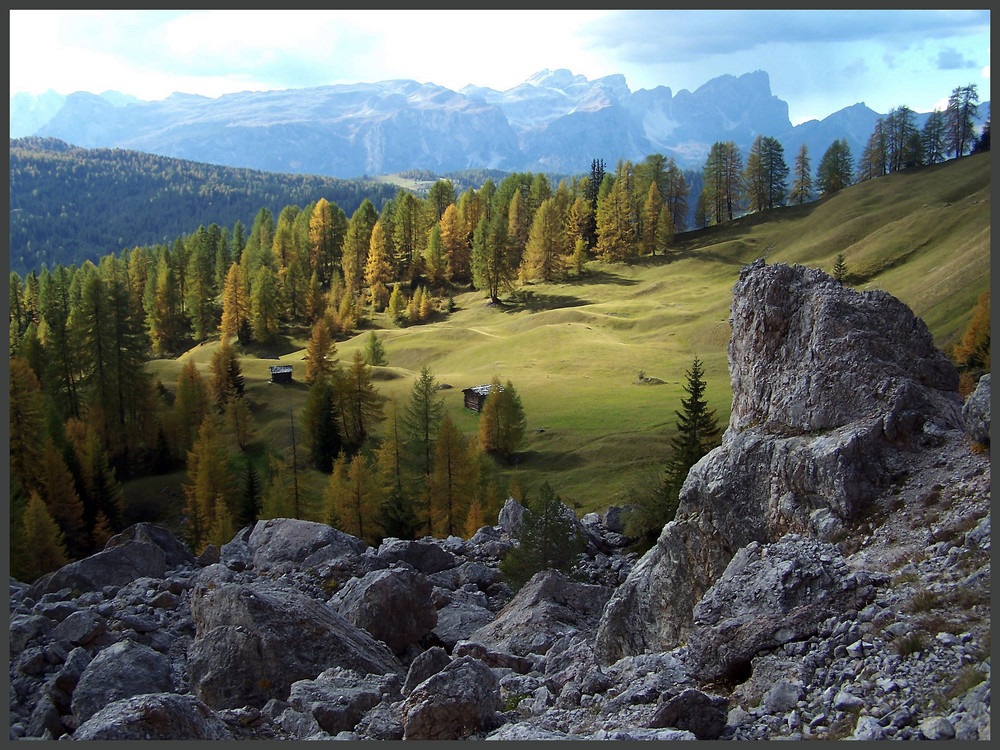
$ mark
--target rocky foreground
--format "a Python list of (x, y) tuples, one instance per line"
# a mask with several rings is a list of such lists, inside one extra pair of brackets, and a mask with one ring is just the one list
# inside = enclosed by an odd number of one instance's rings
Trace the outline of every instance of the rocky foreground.
[(510, 499), (495, 526), (484, 527), (471, 539), (386, 540), (376, 549), (325, 525), (289, 519), (262, 520), (197, 558), (165, 529), (141, 523), (114, 537), (103, 551), (28, 584), (10, 581), (10, 738), (135, 739), (484, 739), (488, 740), (793, 739), (990, 739), (990, 538), (989, 375), (963, 405), (957, 393), (957, 375), (910, 310), (884, 292), (855, 293), (819, 271), (758, 262), (744, 269), (734, 291), (730, 369), (734, 391), (733, 418), (721, 444), (693, 468), (681, 491), (681, 505), (654, 548), (640, 558), (628, 551), (619, 508), (585, 516), (576, 527), (588, 542), (574, 577), (543, 571), (514, 593), (498, 572), (522, 510)]

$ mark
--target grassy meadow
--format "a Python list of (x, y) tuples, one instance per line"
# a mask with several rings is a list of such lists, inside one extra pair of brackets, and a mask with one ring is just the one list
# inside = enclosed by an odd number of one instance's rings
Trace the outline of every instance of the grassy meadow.
[[(351, 338), (337, 343), (341, 363), (348, 364), (374, 328), (384, 344), (389, 366), (374, 369), (376, 384), (390, 410), (393, 399), (402, 411), (417, 373), (426, 364), (442, 385), (446, 408), (458, 426), (472, 436), (478, 431), (478, 415), (463, 408), (462, 388), (490, 382), (494, 375), (514, 383), (525, 408), (529, 428), (516, 466), (498, 466), (502, 478), (517, 480), (529, 494), (546, 481), (581, 514), (628, 502), (630, 488), (645, 481), (667, 455), (687, 370), (696, 355), (705, 365), (707, 399), (725, 428), (732, 398), (727, 361), (731, 291), (741, 268), (757, 258), (832, 270), (837, 254), (844, 254), (851, 285), (860, 290), (884, 289), (905, 302), (927, 323), (939, 346), (946, 351), (960, 338), (978, 296), (990, 286), (990, 157), (988, 153), (860, 183), (823, 200), (746, 217), (727, 224), (677, 235), (669, 256), (648, 258), (631, 265), (589, 262), (584, 276), (561, 283), (524, 285), (501, 307), (490, 306), (480, 291), (457, 294), (454, 313), (437, 313), (431, 323), (397, 328), (381, 313)], [(304, 352), (308, 331), (300, 331), (266, 351), (244, 351), (241, 364), (260, 439), (285, 447), (291, 443), (290, 414), (299, 419), (306, 397)], [(185, 358), (193, 358), (205, 373), (218, 340), (209, 340), (175, 360), (153, 360), (149, 369), (172, 389)], [(178, 491), (184, 473), (142, 480), (142, 493)], [(295, 382), (287, 385), (269, 384), (269, 365), (292, 364)], [(318, 490), (325, 478), (313, 471), (309, 483)], [(663, 384), (638, 383), (640, 371)]]

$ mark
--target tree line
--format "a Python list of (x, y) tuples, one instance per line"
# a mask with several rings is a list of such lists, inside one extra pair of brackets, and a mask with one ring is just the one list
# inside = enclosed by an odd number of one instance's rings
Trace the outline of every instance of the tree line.
[(711, 147), (703, 170), (704, 185), (696, 203), (695, 222), (699, 228), (727, 222), (744, 213), (755, 213), (786, 204), (801, 204), (838, 191), (857, 182), (872, 179), (907, 168), (941, 163), (950, 155), (956, 158), (989, 148), (989, 122), (980, 137), (975, 136), (974, 120), (978, 113), (978, 91), (974, 83), (953, 90), (946, 110), (931, 112), (921, 130), (916, 127), (914, 111), (905, 106), (895, 107), (885, 118), (879, 118), (862, 154), (856, 164), (847, 139), (836, 139), (824, 153), (814, 174), (806, 145), (800, 146), (791, 171), (785, 161), (783, 145), (773, 137), (757, 135), (744, 165), (743, 155), (733, 141), (717, 142)]

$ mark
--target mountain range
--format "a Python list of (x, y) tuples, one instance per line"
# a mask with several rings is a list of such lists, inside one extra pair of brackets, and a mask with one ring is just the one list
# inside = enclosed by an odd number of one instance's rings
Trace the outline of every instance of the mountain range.
[[(789, 165), (804, 142), (815, 165), (834, 139), (845, 138), (858, 157), (880, 115), (861, 102), (822, 119), (791, 125), (787, 103), (771, 93), (769, 75), (763, 71), (716, 77), (692, 92), (660, 86), (631, 92), (621, 74), (591, 80), (562, 69), (542, 71), (506, 92), (471, 85), (455, 91), (430, 83), (400, 80), (230, 94), (214, 98), (178, 93), (160, 101), (145, 102), (116, 92), (11, 96), (10, 134), (13, 139), (29, 135), (52, 137), (86, 148), (123, 148), (208, 163), (286, 173), (305, 173), (343, 178), (425, 169), (441, 172), (470, 168), (576, 174), (587, 170), (593, 158), (604, 159), (610, 169), (618, 159), (640, 160), (652, 152), (671, 156), (681, 168), (701, 168), (713, 142), (732, 139), (745, 154), (758, 134), (775, 137), (783, 144)], [(988, 102), (979, 109), (988, 118)], [(918, 127), (926, 116), (917, 115)]]

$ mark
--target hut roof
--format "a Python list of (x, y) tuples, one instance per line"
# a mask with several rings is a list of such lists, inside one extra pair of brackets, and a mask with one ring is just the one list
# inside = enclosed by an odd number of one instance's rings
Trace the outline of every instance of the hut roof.
[(288, 373), (292, 373), (293, 369), (292, 365), (280, 365), (276, 366), (270, 366), (270, 370), (271, 374)]

